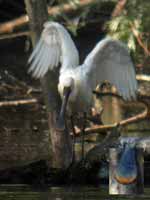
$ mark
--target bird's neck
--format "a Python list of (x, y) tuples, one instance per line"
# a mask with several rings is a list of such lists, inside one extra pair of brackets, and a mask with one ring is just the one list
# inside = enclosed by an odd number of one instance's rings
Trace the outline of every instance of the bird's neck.
[(64, 73), (69, 70), (71, 70), (71, 71), (77, 67), (77, 65), (73, 64), (69, 64), (65, 62), (64, 62), (61, 67), (60, 70), (60, 74)]

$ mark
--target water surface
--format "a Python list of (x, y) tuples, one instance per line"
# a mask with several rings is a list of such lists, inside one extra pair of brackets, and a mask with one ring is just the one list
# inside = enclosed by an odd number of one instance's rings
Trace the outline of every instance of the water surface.
[(126, 199), (126, 200), (135, 199), (140, 199), (144, 200), (146, 199), (150, 199), (150, 188), (145, 188), (145, 190), (144, 195), (130, 196), (124, 196), (108, 195), (108, 186), (90, 187), (50, 187), (46, 190), (42, 190), (38, 189), (38, 190), (32, 188), (26, 185), (1, 185), (0, 188), (0, 200), (102, 200), (110, 200), (117, 199), (121, 200)]

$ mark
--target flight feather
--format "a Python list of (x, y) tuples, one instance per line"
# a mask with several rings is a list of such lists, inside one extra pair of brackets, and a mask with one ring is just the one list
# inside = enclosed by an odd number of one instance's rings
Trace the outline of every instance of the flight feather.
[(40, 38), (28, 61), (30, 64), (29, 72), (31, 72), (34, 78), (40, 78), (42, 77), (46, 74), (49, 69), (52, 70), (56, 67), (58, 67), (59, 63), (61, 64), (61, 71), (62, 71), (67, 68), (75, 67), (79, 65), (79, 55), (74, 43), (66, 29), (60, 24), (55, 22), (46, 22), (44, 25), (44, 30), (43, 30)]
[(118, 91), (123, 97), (123, 98), (127, 100), (136, 99), (137, 84), (135, 70), (130, 56), (127, 48), (122, 42), (114, 40), (113, 39), (109, 37), (99, 42), (92, 51), (86, 58), (83, 65), (87, 75), (90, 79), (89, 81), (91, 84), (91, 88), (95, 88), (97, 84), (106, 80), (112, 84), (115, 85), (118, 90)]

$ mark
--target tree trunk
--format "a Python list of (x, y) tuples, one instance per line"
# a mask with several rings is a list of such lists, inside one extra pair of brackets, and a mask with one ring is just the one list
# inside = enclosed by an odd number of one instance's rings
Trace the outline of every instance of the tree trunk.
[[(71, 163), (72, 161), (72, 142), (70, 136), (67, 132), (66, 130), (57, 130), (55, 124), (56, 126), (56, 119), (57, 119), (60, 108), (60, 104), (61, 102), (60, 97), (57, 90), (58, 76), (58, 72), (48, 72), (46, 76), (41, 80), (42, 88), (44, 93), (45, 101), (48, 113), (48, 121), (50, 132), (50, 140), (51, 138), (50, 144), (52, 145), (51, 150), (52, 148), (52, 165), (51, 167), (63, 169), (67, 168)], [(26, 9), (30, 20), (30, 24), (31, 36), (33, 45), (34, 47), (36, 43), (40, 36), (40, 34), (43, 28), (43, 24), (48, 18), (48, 14), (46, 0), (38, 1), (40, 0), (25, 0)]]

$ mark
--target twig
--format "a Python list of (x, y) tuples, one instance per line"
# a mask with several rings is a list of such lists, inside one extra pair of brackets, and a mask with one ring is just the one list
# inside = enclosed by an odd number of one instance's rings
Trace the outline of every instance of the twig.
[(26, 22), (29, 22), (29, 19), (27, 15), (24, 15), (16, 19), (14, 19), (12, 20), (1, 24), (0, 27), (0, 34), (5, 33), (12, 33), (15, 28), (22, 26), (28, 23)]
[[(78, 6), (74, 6), (73, 4), (67, 4), (69, 3), (64, 4), (61, 6), (48, 7), (48, 12), (50, 16), (56, 15), (61, 13), (60, 12), (60, 11), (66, 13), (66, 14), (68, 13), (72, 13), (70, 12), (75, 11), (80, 8), (80, 9), (85, 7), (86, 6), (87, 6), (95, 2), (99, 2), (96, 0), (80, 0), (80, 2)], [(28, 15), (24, 15), (20, 17), (7, 22), (0, 25), (0, 34), (6, 33), (10, 33), (14, 31), (13, 30), (17, 28), (25, 25), (29, 22), (29, 18)]]
[(26, 36), (30, 35), (30, 32), (28, 31), (22, 31), (22, 32), (7, 34), (5, 34), (1, 36), (0, 35), (0, 40), (9, 39), (16, 38), (17, 37)]
[(131, 32), (132, 31), (134, 35), (137, 40), (138, 43), (142, 48), (146, 54), (146, 55), (150, 56), (150, 52), (143, 42), (141, 37), (135, 27), (133, 23), (130, 23), (131, 28)]
[(28, 99), (26, 100), (21, 100), (7, 101), (0, 102), (0, 107), (14, 106), (23, 105), (30, 104), (34, 104), (38, 102), (37, 99)]
[[(18, 85), (25, 88), (32, 88), (30, 87), (26, 84), (26, 83), (22, 81), (17, 79), (17, 78), (12, 75), (8, 73), (6, 74), (9, 79), (10, 79)], [(9, 86), (10, 88), (10, 85)]]

